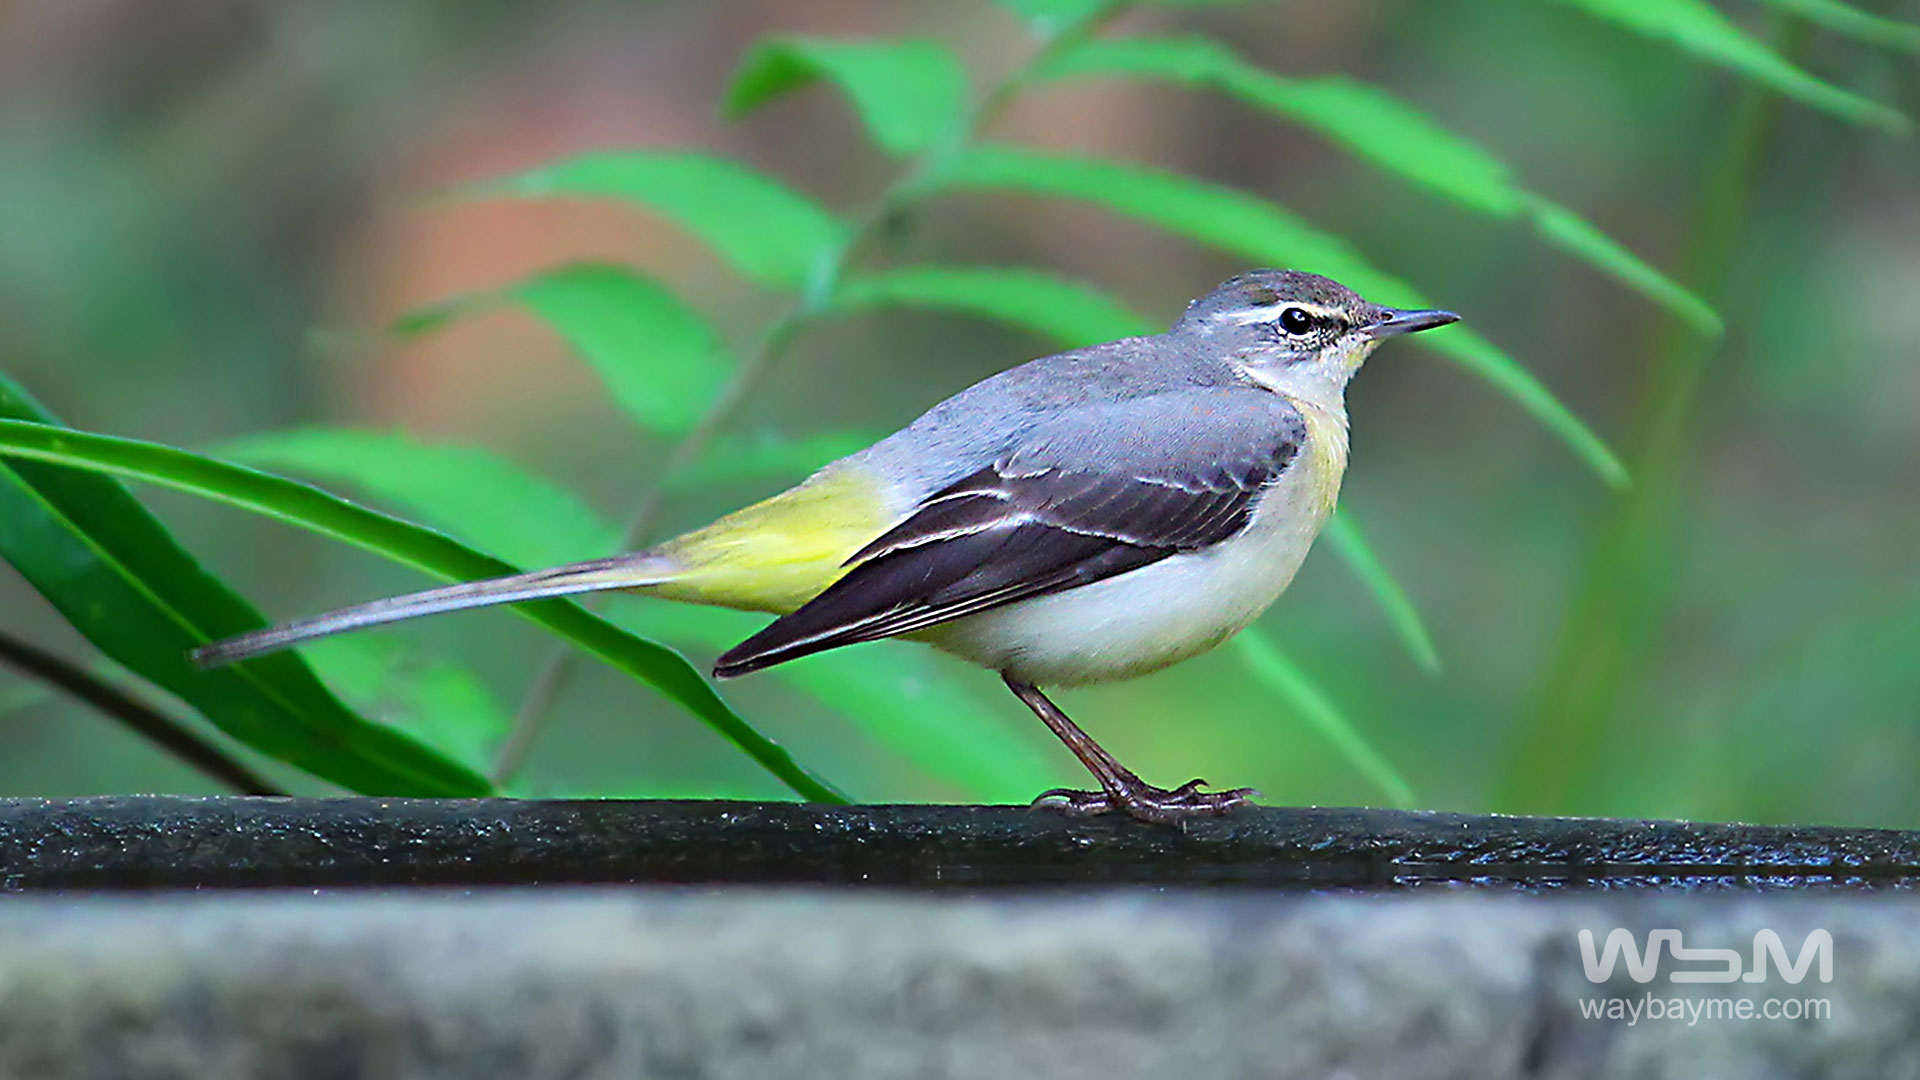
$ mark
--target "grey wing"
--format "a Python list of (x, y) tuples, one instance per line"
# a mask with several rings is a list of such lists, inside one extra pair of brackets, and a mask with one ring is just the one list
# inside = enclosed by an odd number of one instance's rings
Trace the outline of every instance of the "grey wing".
[(732, 677), (837, 646), (910, 633), (994, 607), (1085, 585), (1185, 552), (1203, 549), (1238, 534), (1251, 520), (1257, 494), (1283, 474), (1302, 449), (1306, 435), (1303, 420), (1282, 398), (1259, 391), (1187, 391), (1086, 409), (1034, 430), (1010, 453), (924, 499), (905, 520), (849, 559), (853, 569), (818, 596), (718, 658), (715, 675)]

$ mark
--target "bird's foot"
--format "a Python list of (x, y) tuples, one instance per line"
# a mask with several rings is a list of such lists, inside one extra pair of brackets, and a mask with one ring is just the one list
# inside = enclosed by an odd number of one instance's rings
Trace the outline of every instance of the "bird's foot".
[(1044, 792), (1033, 801), (1033, 807), (1052, 809), (1073, 816), (1089, 816), (1119, 811), (1138, 819), (1161, 824), (1175, 824), (1192, 817), (1223, 815), (1241, 806), (1250, 805), (1258, 792), (1250, 788), (1204, 791), (1205, 781), (1196, 779), (1173, 789), (1159, 788), (1135, 779), (1132, 783), (1121, 785), (1117, 791), (1082, 791), (1060, 788)]

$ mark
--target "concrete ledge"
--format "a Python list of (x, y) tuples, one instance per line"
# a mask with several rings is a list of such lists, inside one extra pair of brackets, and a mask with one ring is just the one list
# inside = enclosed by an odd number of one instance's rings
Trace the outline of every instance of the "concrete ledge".
[[(608, 889), (473, 894), (253, 894), (0, 901), (0, 1076), (13, 1078), (430, 1077), (751, 1077), (852, 1080), (909, 1076), (1078, 1078), (1263, 1077), (1912, 1077), (1920, 1074), (1920, 910), (1900, 898), (1587, 894), (1549, 898), (1435, 892), (1401, 897), (1139, 892), (972, 897), (823, 890)], [(1775, 930), (1794, 954), (1809, 931), (1826, 928), (1834, 940), (1831, 983), (1808, 971), (1797, 985), (1772, 968), (1761, 983), (1673, 984), (1671, 957), (1649, 984), (1633, 981), (1621, 964), (1602, 986), (1584, 975), (1577, 932), (1678, 928), (1688, 946), (1748, 950), (1757, 930)], [(1583, 1019), (1582, 1000), (1677, 1001), (1696, 1015), (1678, 1020)], [(1739, 1020), (1700, 1015), (1717, 1005), (1824, 1001), (1825, 1018)]]
[[(1920, 911), (1908, 894), (1920, 876), (1920, 835), (1895, 831), (1270, 808), (1174, 830), (1121, 820), (1072, 820), (1012, 807), (825, 807), (800, 804), (113, 798), (0, 801), (0, 978), (0, 1078), (443, 1077), (1034, 1077), (1049, 1080), (1197, 1077), (1920, 1077)], [(1595, 982), (1578, 934), (1602, 950), (1614, 929), (1631, 931), (1638, 971), (1621, 957)], [(1672, 981), (1734, 965), (1737, 981)], [(1653, 929), (1679, 935), (1640, 961)], [(1759, 932), (1777, 934), (1784, 958), (1760, 949)]]
[(1466, 885), (1508, 890), (1905, 889), (1920, 883), (1920, 833), (1885, 830), (1621, 820), (1536, 818), (1324, 808), (1257, 808), (1175, 829), (1119, 819), (1072, 819), (1019, 807), (865, 806), (716, 802), (315, 799), (134, 797), (66, 800), (0, 800), (0, 891), (638, 883), (846, 884), (975, 889), (988, 886), (1229, 885), (1300, 891), (1335, 889), (1381, 890)]

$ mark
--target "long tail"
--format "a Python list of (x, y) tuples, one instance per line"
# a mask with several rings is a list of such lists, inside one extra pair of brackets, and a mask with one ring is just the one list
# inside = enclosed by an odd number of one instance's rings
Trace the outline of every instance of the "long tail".
[(440, 613), (583, 593), (640, 587), (669, 580), (673, 575), (661, 555), (638, 553), (583, 562), (545, 570), (458, 584), (371, 602), (239, 635), (204, 646), (191, 653), (191, 660), (200, 667), (214, 667), (278, 651), (303, 642), (335, 634)]

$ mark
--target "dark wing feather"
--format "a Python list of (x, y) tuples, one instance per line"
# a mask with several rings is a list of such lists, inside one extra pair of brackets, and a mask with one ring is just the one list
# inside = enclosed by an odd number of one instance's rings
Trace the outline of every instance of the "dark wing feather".
[(1014, 452), (925, 499), (908, 518), (847, 560), (855, 568), (821, 594), (721, 656), (714, 670), (720, 678), (742, 674), (838, 646), (910, 633), (987, 609), (1096, 582), (1183, 552), (1206, 548), (1240, 533), (1250, 521), (1257, 493), (1280, 476), (1300, 451), (1305, 431), (1297, 422), (1270, 426), (1259, 438), (1195, 462), (1116, 461), (1115, 471), (1046, 463), (1044, 454)]

